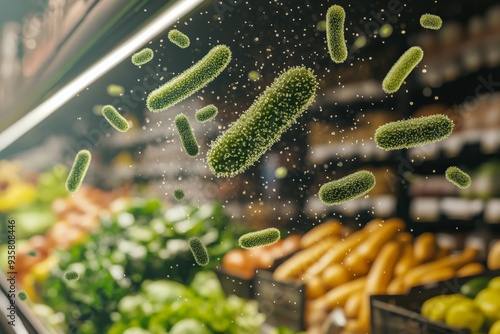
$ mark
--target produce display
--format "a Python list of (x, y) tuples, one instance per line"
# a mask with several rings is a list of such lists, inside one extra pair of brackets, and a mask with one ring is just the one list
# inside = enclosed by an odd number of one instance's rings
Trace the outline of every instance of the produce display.
[[(37, 175), (22, 171), (21, 166), (15, 163), (0, 162), (0, 180), (5, 179), (5, 197), (0, 202), (0, 216), (4, 220), (16, 220), (16, 240), (17, 244), (16, 261), (17, 276), (20, 282), (33, 281), (34, 277), (29, 272), (36, 272), (37, 268), (43, 267), (45, 262), (50, 262), (49, 256), (57, 249), (67, 249), (70, 245), (84, 241), (88, 233), (97, 227), (99, 213), (106, 211), (116, 194), (106, 192), (83, 185), (80, 190), (73, 195), (68, 195), (64, 182), (68, 173), (67, 169), (62, 166), (56, 166), (44, 173)], [(7, 242), (2, 242), (0, 248), (0, 254), (6, 258), (7, 248)], [(0, 261), (0, 266), (4, 271), (8, 271), (6, 261)]]
[(318, 332), (330, 311), (336, 308), (342, 308), (348, 320), (346, 328), (355, 332), (369, 332), (369, 294), (403, 294), (415, 286), (452, 278), (481, 274), (486, 268), (478, 261), (479, 251), (473, 248), (467, 248), (460, 252), (451, 254), (449, 249), (439, 246), (436, 236), (431, 233), (425, 233), (413, 239), (412, 235), (404, 231), (405, 225), (401, 219), (394, 218), (385, 220), (375, 219), (369, 222), (363, 229), (349, 234), (338, 221), (330, 221), (316, 227), (303, 236), (301, 244), (305, 247), (275, 269), (273, 276), (276, 281), (304, 282), (306, 288), (306, 312), (304, 316), (307, 328), (312, 333)]
[(483, 277), (479, 276), (470, 280), (461, 287), (460, 294), (442, 295), (436, 296), (426, 300), (422, 306), (421, 311), (422, 315), (431, 320), (444, 322), (448, 325), (454, 327), (467, 328), (473, 333), (479, 333), (498, 334), (500, 329), (500, 277)]
[(210, 271), (204, 271), (196, 274), (188, 286), (169, 280), (144, 281), (141, 285), (138, 293), (125, 296), (118, 303), (117, 307), (119, 320), (115, 322), (107, 334), (120, 334), (133, 329), (144, 329), (139, 333), (150, 334), (160, 333), (179, 334), (210, 334), (214, 333), (227, 334), (251, 334), (258, 333), (260, 325), (264, 322), (266, 316), (258, 313), (256, 301), (248, 302), (233, 295), (226, 297), (215, 274)]
[[(453, 278), (475, 276), (462, 286), (459, 293), (432, 297), (423, 303), (420, 313), (427, 319), (457, 328), (466, 328), (473, 334), (500, 334), (500, 277), (488, 278), (486, 271), (500, 269), (500, 240), (491, 246), (485, 266), (479, 250), (465, 243), (465, 248), (455, 251), (440, 244), (435, 233), (424, 233), (414, 237), (401, 218), (374, 219), (358, 230), (347, 229), (337, 220), (325, 221), (302, 236), (294, 235), (281, 239), (283, 232), (274, 227), (253, 231), (232, 222), (222, 205), (210, 203), (196, 205), (182, 204), (186, 194), (181, 187), (172, 193), (177, 205), (168, 208), (159, 198), (132, 198), (104, 192), (82, 184), (92, 160), (90, 150), (82, 149), (76, 154), (71, 170), (57, 168), (40, 176), (21, 177), (15, 166), (0, 163), (0, 217), (18, 221), (19, 252), (16, 264), (20, 285), (19, 300), (29, 305), (42, 321), (57, 333), (160, 334), (250, 334), (259, 332), (265, 320), (262, 305), (225, 293), (217, 276), (221, 271), (256, 284), (255, 272), (264, 273), (274, 285), (258, 296), (267, 295), (278, 282), (288, 303), (301, 306), (295, 314), (302, 317), (309, 334), (325, 333), (333, 311), (342, 313), (346, 320), (344, 328), (349, 333), (370, 334), (370, 295), (404, 295), (415, 287)], [(312, 68), (301, 62), (287, 65), (271, 84), (267, 82), (251, 106), (220, 133), (208, 148), (204, 166), (216, 178), (232, 178), (245, 172), (262, 158), (278, 180), (295, 171), (272, 161), (265, 154), (302, 115), (311, 106), (331, 98), (324, 93), (316, 95), (326, 78), (313, 72), (319, 70), (322, 61), (315, 62)], [(203, 58), (150, 92), (144, 105), (153, 113), (162, 112), (191, 97), (219, 77), (232, 61), (233, 51), (217, 39)], [(440, 142), (452, 135), (457, 119), (448, 116), (441, 113), (398, 120), (385, 121), (367, 135), (376, 151), (386, 154)], [(337, 206), (369, 194), (376, 203), (381, 175), (387, 176), (388, 169), (379, 167), (380, 173), (366, 170), (352, 171), (334, 181), (323, 181), (315, 192), (322, 206)], [(388, 71), (379, 88), (388, 95), (398, 92), (404, 84), (408, 91), (415, 91), (410, 80), (406, 80), (424, 58), (423, 47), (416, 45), (406, 50)], [(324, 41), (331, 61), (338, 64), (348, 59), (347, 42), (344, 38), (346, 11), (335, 4), (325, 12)], [(487, 164), (471, 176), (454, 165), (445, 170), (445, 178), (460, 189), (467, 189), (461, 196), (485, 198), (480, 176), (490, 179), (499, 172)], [(188, 113), (178, 113), (173, 120), (182, 149), (189, 158), (198, 157), (203, 147), (200, 134), (194, 132)], [(110, 104), (102, 107), (102, 115), (118, 132), (126, 132), (133, 125)], [(190, 37), (174, 28), (168, 32), (168, 40), (182, 50), (190, 46)], [(218, 108), (210, 104), (196, 111), (195, 120), (204, 124), (218, 114)], [(439, 30), (443, 22), (439, 16), (428, 13), (420, 17), (421, 28)], [(153, 49), (145, 48), (130, 57), (136, 67), (147, 63), (154, 58)], [(423, 96), (439, 98), (439, 90), (425, 87)], [(387, 22), (388, 35), (375, 29), (373, 36), (390, 37), (393, 27)], [(289, 286), (302, 288), (298, 297), (288, 290)], [(497, 184), (493, 181), (485, 194), (495, 193)], [(113, 95), (125, 93), (124, 87), (115, 86)], [(408, 180), (415, 169), (412, 165), (404, 174)], [(280, 306), (274, 298), (270, 313)], [(196, 50), (205, 43), (196, 37)], [(281, 327), (275, 333), (293, 333)], [(234, 65), (229, 76), (236, 77)], [(426, 51), (427, 64), (433, 62)], [(286, 172), (278, 178), (279, 168)], [(415, 44), (426, 44), (416, 38)], [(0, 254), (8, 249), (2, 246)]]
[[(236, 224), (229, 224), (229, 219), (219, 204), (205, 204), (198, 208), (186, 205), (178, 205), (167, 210), (157, 198), (149, 199), (122, 199), (114, 202), (112, 212), (107, 215), (102, 215), (99, 223), (101, 229), (89, 235), (85, 242), (73, 245), (66, 250), (61, 250), (51, 256), (50, 263), (41, 268), (33, 267), (31, 273), (35, 278), (34, 282), (23, 287), (31, 299), (45, 303), (64, 316), (67, 329), (78, 329), (78, 333), (105, 333), (113, 324), (113, 314), (118, 310), (119, 300), (145, 290), (145, 280), (165, 279), (185, 284), (192, 282), (194, 275), (203, 269), (213, 269), (220, 262), (221, 256), (231, 249), (237, 247), (237, 240), (233, 237), (248, 231)], [(206, 246), (211, 261), (204, 268), (197, 265), (190, 250), (188, 242), (189, 237), (198, 237)], [(70, 281), (63, 279), (66, 274), (72, 271), (78, 274), (78, 279)]]

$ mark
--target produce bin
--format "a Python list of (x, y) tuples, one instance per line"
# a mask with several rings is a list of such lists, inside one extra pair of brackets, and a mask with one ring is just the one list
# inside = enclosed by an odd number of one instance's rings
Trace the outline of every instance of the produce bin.
[(222, 288), (226, 295), (234, 294), (239, 297), (247, 299), (254, 299), (254, 279), (246, 279), (230, 274), (218, 267), (214, 270), (221, 284)]
[[(247, 279), (228, 273), (221, 267), (217, 266), (214, 270), (217, 276), (226, 295), (230, 295), (233, 294), (239, 297), (247, 299), (255, 299), (255, 287), (254, 289), (255, 282), (255, 278), (257, 274), (258, 270), (255, 271), (253, 278)], [(273, 271), (281, 264), (293, 256), (296, 252), (291, 253), (275, 260), (270, 270)]]
[[(404, 295), (373, 295), (370, 297), (371, 311), (371, 319), (372, 333), (397, 334), (471, 334), (468, 329), (451, 327), (442, 322), (431, 321), (420, 314), (420, 309), (422, 305), (427, 299), (440, 295), (460, 293), (461, 286), (475, 276), (453, 279), (416, 287), (412, 288), (408, 294)], [(478, 276), (496, 276), (500, 275), (500, 271), (493, 271), (484, 273)]]

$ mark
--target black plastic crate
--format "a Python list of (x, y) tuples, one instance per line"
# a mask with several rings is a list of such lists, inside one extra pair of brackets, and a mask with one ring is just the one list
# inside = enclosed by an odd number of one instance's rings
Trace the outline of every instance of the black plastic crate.
[(412, 288), (408, 294), (404, 295), (373, 295), (370, 297), (371, 313), (371, 326), (373, 334), (471, 334), (468, 329), (450, 327), (443, 322), (436, 322), (423, 317), (420, 313), (421, 306), (429, 298), (440, 295), (459, 293), (461, 286), (474, 277), (481, 276), (500, 276), (500, 271), (487, 272), (477, 276), (458, 278), (425, 285)]
[(271, 271), (258, 269), (255, 279), (255, 297), (259, 306), (259, 311), (266, 315), (266, 322), (274, 326), (285, 326), (293, 330), (300, 331), (305, 330), (304, 321), (304, 314), (306, 297), (305, 296), (305, 285), (291, 282), (280, 282), (273, 279)]

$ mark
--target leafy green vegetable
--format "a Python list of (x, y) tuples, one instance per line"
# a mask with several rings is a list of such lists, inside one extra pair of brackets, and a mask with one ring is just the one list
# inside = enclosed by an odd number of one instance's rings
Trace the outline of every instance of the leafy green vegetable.
[[(206, 290), (187, 289), (184, 285), (191, 281), (195, 274), (201, 270), (213, 269), (227, 251), (238, 246), (234, 236), (246, 232), (236, 224), (229, 224), (230, 219), (219, 204), (206, 204), (198, 208), (190, 205), (176, 206), (166, 210), (157, 198), (133, 200), (124, 210), (107, 217), (103, 216), (100, 223), (102, 229), (91, 235), (85, 243), (72, 246), (67, 250), (58, 253), (59, 265), (53, 269), (48, 279), (39, 286), (44, 302), (56, 311), (64, 314), (68, 325), (68, 332), (85, 334), (89, 333), (105, 333), (113, 323), (112, 318), (117, 311), (123, 317), (130, 320), (125, 327), (116, 325), (111, 333), (123, 333), (125, 329), (135, 327), (147, 329), (150, 315), (154, 330), (150, 329), (153, 333), (162, 333), (159, 329), (164, 321), (151, 316), (171, 303), (171, 308), (162, 311), (161, 316), (166, 317), (171, 314), (173, 319), (179, 320), (190, 317), (190, 309), (178, 300), (179, 296), (191, 297), (197, 294), (219, 300), (223, 291), (216, 293)], [(186, 241), (193, 236), (198, 236), (206, 245), (212, 261), (203, 269), (196, 265)], [(79, 280), (70, 282), (60, 279), (67, 270), (75, 270), (80, 276)], [(203, 284), (197, 283), (198, 288), (205, 286), (212, 288), (214, 283), (205, 278)], [(207, 321), (213, 319), (212, 308), (205, 311)], [(168, 281), (150, 281), (159, 279), (168, 279)]]
[[(146, 329), (155, 334), (162, 334), (166, 333), (173, 334), (188, 334), (192, 333), (203, 334), (256, 334), (264, 320), (264, 315), (258, 313), (257, 304), (253, 301), (248, 302), (235, 296), (226, 297), (215, 274), (210, 271), (197, 273), (189, 286), (183, 286), (176, 282), (164, 280), (143, 282), (139, 294), (124, 297), (119, 303), (119, 319), (108, 332), (108, 334), (120, 334), (124, 328), (129, 328), (135, 324), (140, 323), (142, 329)], [(145, 312), (146, 308), (152, 312)]]

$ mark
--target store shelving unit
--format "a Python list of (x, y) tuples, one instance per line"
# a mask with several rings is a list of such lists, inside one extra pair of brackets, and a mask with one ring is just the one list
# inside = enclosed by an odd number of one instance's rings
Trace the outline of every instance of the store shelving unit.
[[(384, 166), (396, 173), (391, 176), (398, 186), (394, 193), (383, 196), (371, 195), (364, 199), (355, 200), (347, 204), (321, 211), (322, 206), (313, 191), (304, 210), (312, 217), (317, 218), (319, 212), (349, 220), (363, 220), (359, 217), (377, 217), (395, 215), (402, 217), (408, 222), (409, 229), (417, 233), (428, 231), (468, 232), (484, 228), (498, 232), (497, 218), (498, 204), (495, 198), (488, 200), (460, 198), (459, 192), (443, 197), (430, 196), (413, 198), (411, 192), (415, 176), (441, 176), (444, 180), (444, 169), (455, 164), (471, 169), (499, 155), (500, 149), (500, 123), (487, 129), (478, 128), (459, 131), (446, 140), (420, 148), (387, 152), (377, 148), (371, 139), (357, 140), (356, 144), (351, 140), (311, 146), (307, 164), (315, 171), (334, 172), (342, 166), (356, 169)], [(492, 46), (492, 41), (498, 39), (498, 27), (493, 18), (499, 16), (499, 7), (491, 7), (487, 13), (481, 13), (482, 18), (478, 20), (484, 23), (483, 31), (464, 38), (450, 35), (461, 40), (450, 41), (451, 45), (439, 46), (438, 38), (425, 32), (410, 37), (409, 41), (428, 43), (424, 62), (407, 81), (400, 92), (388, 97), (378, 94), (381, 90), (362, 88), (370, 86), (364, 81), (357, 82), (360, 88), (358, 94), (347, 93), (341, 96), (342, 103), (334, 103), (335, 93), (321, 99), (323, 109), (335, 108), (340, 113), (355, 110), (365, 113), (382, 108), (396, 112), (399, 119), (411, 117), (418, 109), (440, 103), (453, 106), (470, 103), (472, 98), (479, 99), (478, 92), (492, 94), (498, 87), (492, 89), (492, 85), (485, 87), (485, 79), (499, 78), (500, 48)], [(379, 197), (386, 198), (385, 204), (376, 210)], [(388, 202), (396, 202), (394, 211), (388, 210)], [(377, 101), (372, 102), (365, 91), (370, 91)], [(461, 30), (460, 25), (452, 24), (449, 30)], [(333, 123), (329, 118), (320, 116), (322, 121)], [(448, 114), (453, 108), (437, 111)], [(442, 34), (439, 38), (446, 40), (448, 34)], [(343, 134), (348, 138), (349, 134), (347, 129)], [(456, 113), (450, 117), (457, 121)], [(356, 82), (348, 84), (356, 87)], [(457, 119), (464, 122), (468, 119)]]

